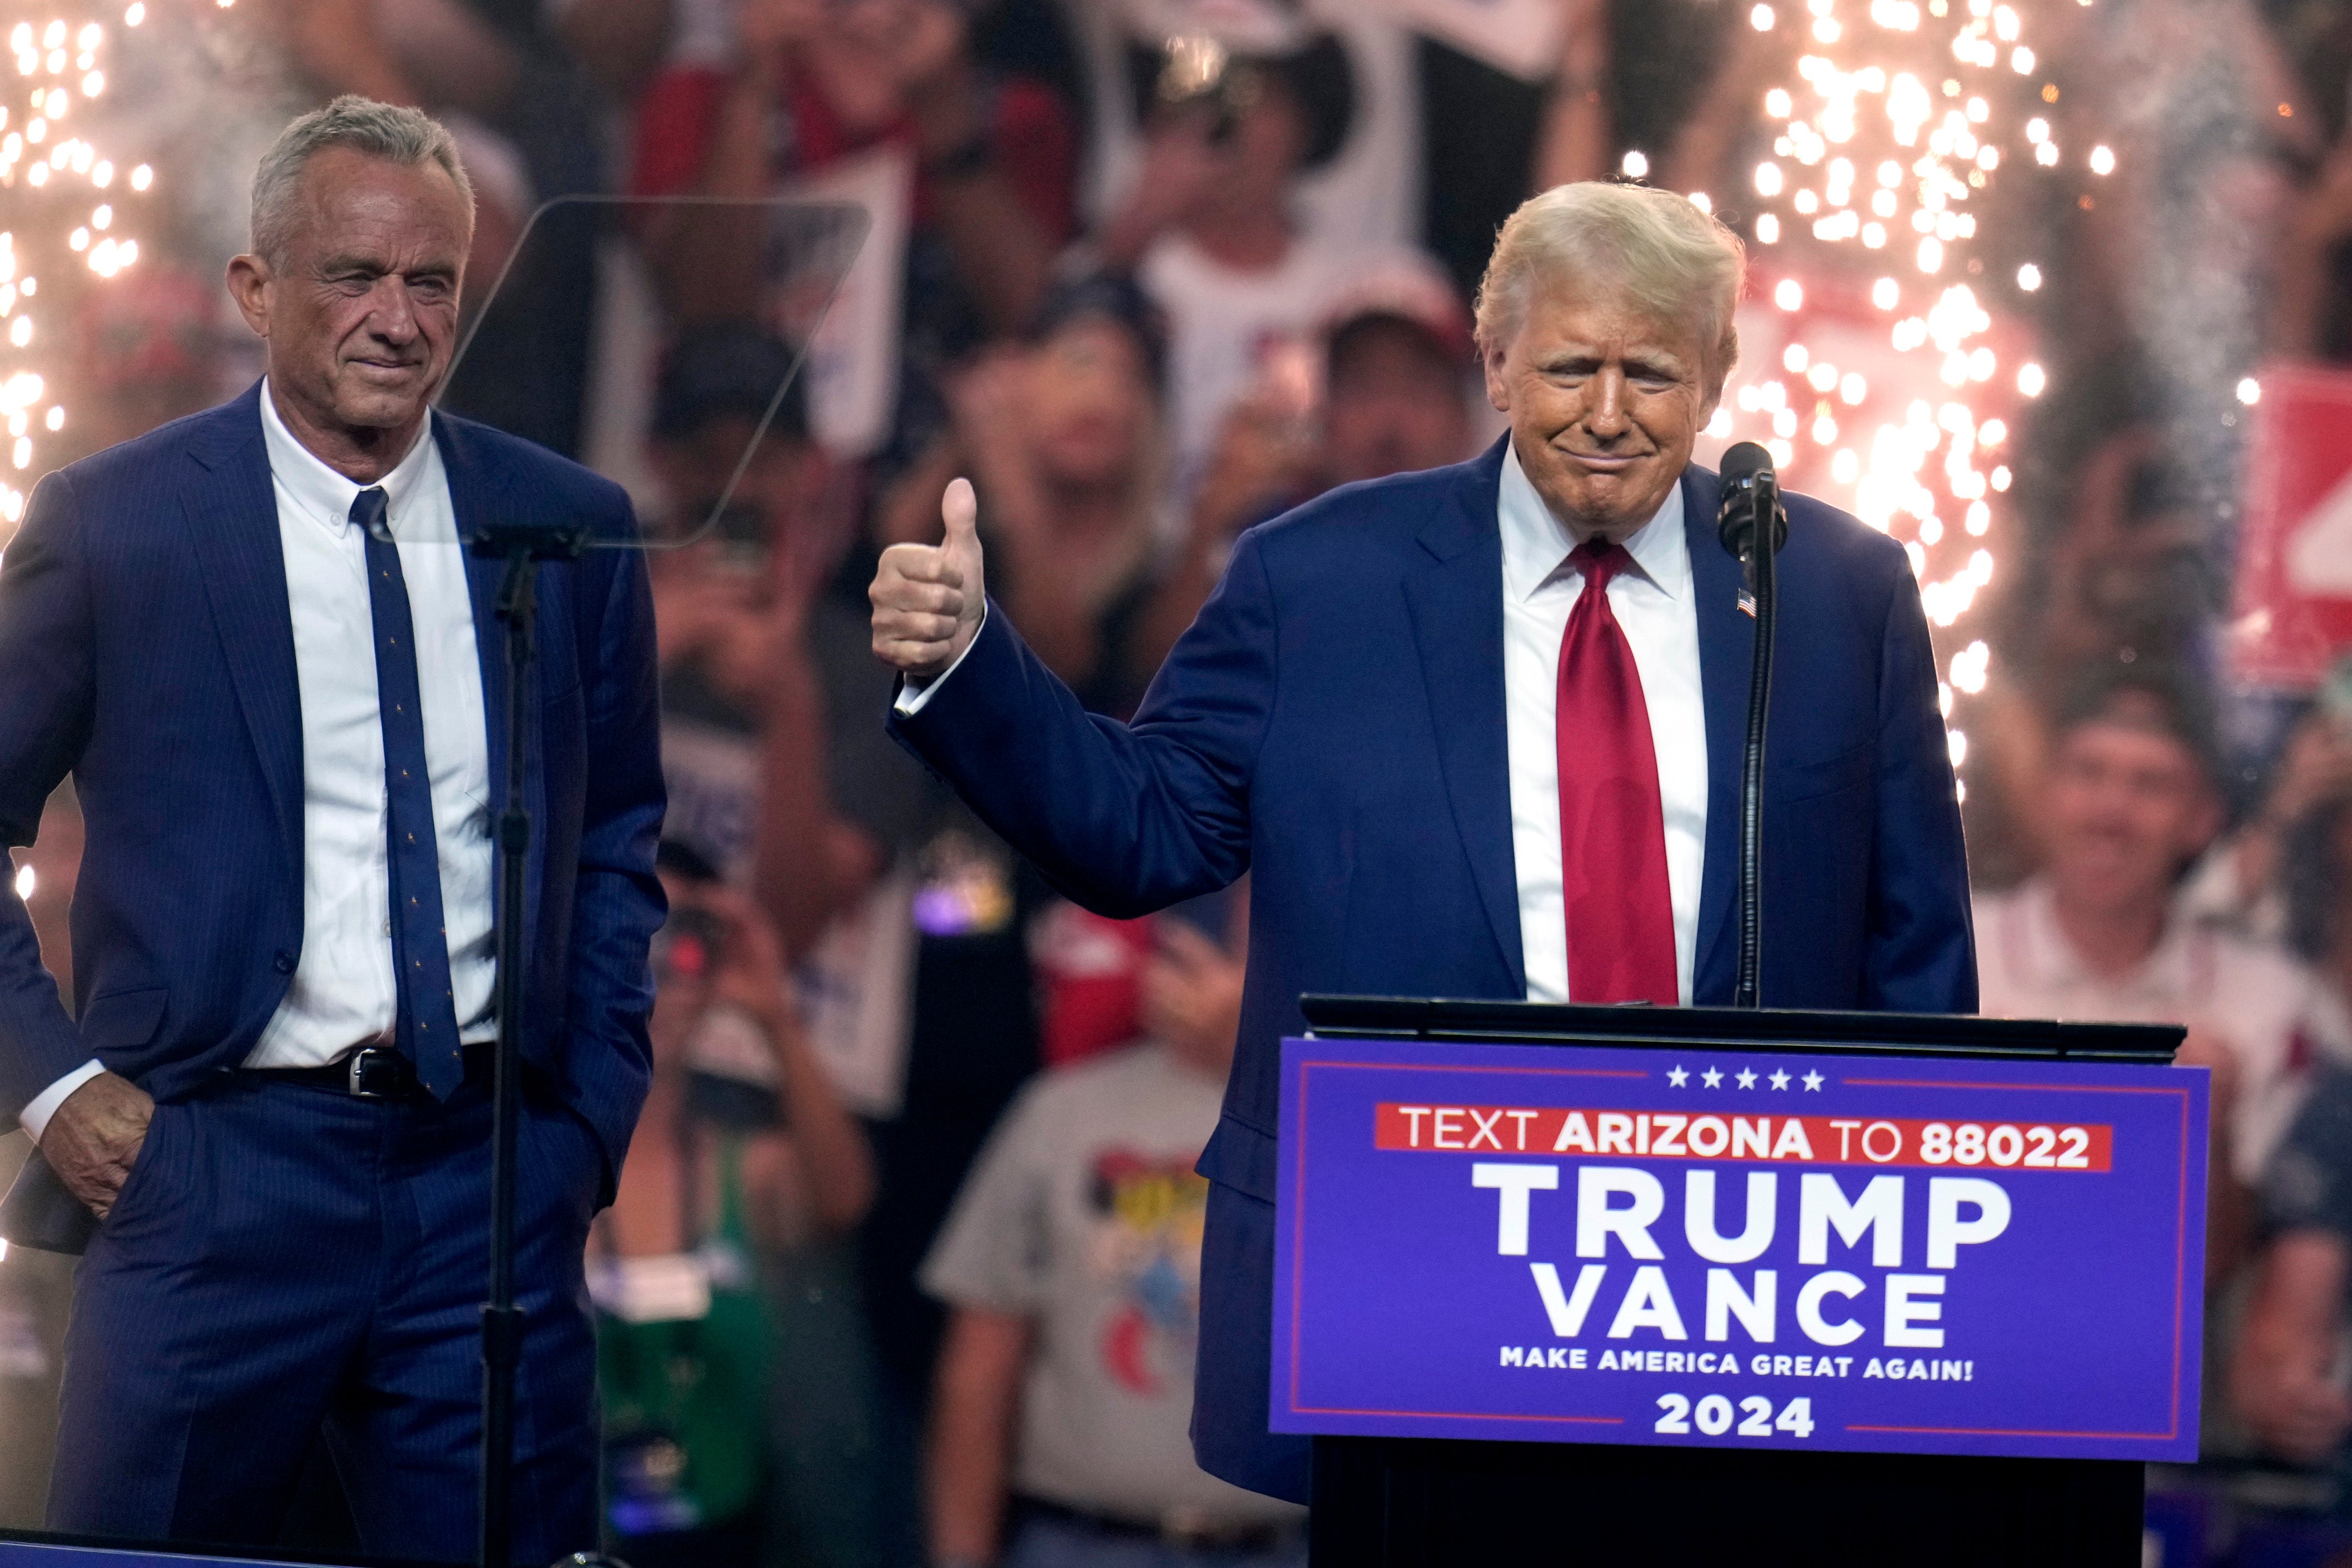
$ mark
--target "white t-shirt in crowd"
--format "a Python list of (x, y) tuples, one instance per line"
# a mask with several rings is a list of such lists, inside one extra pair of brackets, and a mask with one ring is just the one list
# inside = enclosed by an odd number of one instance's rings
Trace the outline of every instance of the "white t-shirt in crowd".
[(950, 1304), (1027, 1316), (1035, 1322), (1013, 1472), (1016, 1491), (1067, 1507), (1147, 1525), (1174, 1519), (1226, 1525), (1293, 1521), (1304, 1510), (1212, 1478), (1195, 1464), (1189, 1439), (1207, 1183), (1192, 1168), (1218, 1119), (1223, 1082), (1183, 1065), (1164, 1047), (1148, 1043), (1044, 1074), (1006, 1111), (972, 1171), (920, 1276), (927, 1291)]
[(1416, 258), (1394, 247), (1367, 250), (1304, 233), (1297, 237), (1279, 266), (1263, 270), (1241, 270), (1216, 260), (1182, 235), (1165, 236), (1148, 249), (1138, 269), (1139, 282), (1167, 316), (1170, 333), (1168, 406), (1180, 492), (1188, 497), (1198, 483), (1229, 406), (1258, 384), (1270, 353), (1280, 345), (1306, 343), (1321, 328), (1326, 313), (1349, 287), (1374, 267), (1415, 266)]
[(2232, 1122), (2232, 1166), (2242, 1182), (2254, 1183), (2298, 1109), (2320, 1058), (2352, 1062), (2352, 1033), (2335, 997), (2311, 973), (2283, 952), (2202, 925), (2176, 910), (2157, 946), (2138, 966), (2122, 976), (2099, 976), (2082, 961), (2058, 924), (2049, 885), (2037, 877), (2005, 893), (1978, 893), (1973, 901), (1981, 1011), (1984, 1016), (2108, 1022), (2178, 1023), (2214, 1037), (2232, 1051), (2241, 1070)]

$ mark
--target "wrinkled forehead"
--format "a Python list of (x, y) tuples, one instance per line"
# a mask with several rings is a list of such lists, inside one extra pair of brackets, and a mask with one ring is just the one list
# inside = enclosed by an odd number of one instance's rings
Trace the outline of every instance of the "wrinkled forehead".
[(449, 174), (434, 163), (406, 165), (332, 148), (312, 159), (304, 169), (290, 242), (326, 257), (407, 267), (422, 264), (461, 265), (470, 242), (472, 223), (462, 194)]
[(1690, 315), (1658, 309), (1623, 289), (1577, 279), (1559, 279), (1547, 286), (1540, 280), (1531, 291), (1512, 346), (1531, 355), (1569, 353), (1602, 358), (1666, 360), (1696, 374), (1704, 362), (1701, 327)]

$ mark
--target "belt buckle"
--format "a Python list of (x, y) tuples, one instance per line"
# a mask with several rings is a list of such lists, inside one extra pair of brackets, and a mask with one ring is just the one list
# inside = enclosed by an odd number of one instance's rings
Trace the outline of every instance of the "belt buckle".
[(400, 1070), (402, 1060), (398, 1053), (376, 1047), (364, 1047), (349, 1057), (348, 1089), (351, 1097), (373, 1100), (389, 1100), (402, 1098), (407, 1086)]

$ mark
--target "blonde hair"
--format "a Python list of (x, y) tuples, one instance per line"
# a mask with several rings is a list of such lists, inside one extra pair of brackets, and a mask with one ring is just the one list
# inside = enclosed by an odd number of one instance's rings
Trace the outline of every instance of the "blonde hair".
[(1626, 300), (1646, 315), (1667, 321), (1689, 321), (1695, 329), (1709, 387), (1718, 389), (1738, 359), (1735, 313), (1744, 283), (1745, 246), (1729, 229), (1680, 194), (1600, 181), (1554, 186), (1528, 199), (1504, 222), (1475, 300), (1476, 340), (1482, 353), (1507, 346), (1522, 326), (1536, 287), (1603, 290)]

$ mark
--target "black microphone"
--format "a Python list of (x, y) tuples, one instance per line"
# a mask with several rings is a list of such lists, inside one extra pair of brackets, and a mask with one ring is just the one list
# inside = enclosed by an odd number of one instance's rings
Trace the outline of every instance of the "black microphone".
[[(1760, 1006), (1763, 868), (1762, 788), (1777, 608), (1775, 559), (1786, 539), (1787, 521), (1771, 455), (1759, 444), (1742, 441), (1726, 451), (1719, 468), (1717, 530), (1723, 547), (1742, 563), (1746, 585), (1740, 605), (1755, 620), (1749, 703), (1742, 757), (1737, 873), (1738, 952), (1733, 1005), (1750, 1008)], [(1755, 548), (1760, 534), (1767, 542), (1765, 550)]]
[(1748, 565), (1749, 586), (1754, 584), (1752, 549), (1757, 533), (1759, 511), (1772, 519), (1772, 549), (1776, 553), (1786, 541), (1787, 517), (1780, 506), (1777, 474), (1770, 453), (1756, 442), (1740, 442), (1725, 452), (1719, 467), (1717, 530), (1724, 549)]

